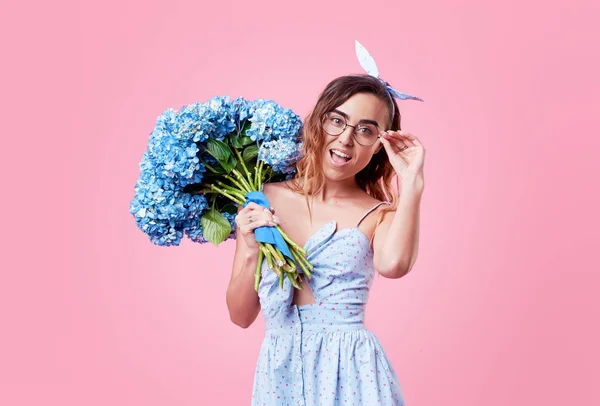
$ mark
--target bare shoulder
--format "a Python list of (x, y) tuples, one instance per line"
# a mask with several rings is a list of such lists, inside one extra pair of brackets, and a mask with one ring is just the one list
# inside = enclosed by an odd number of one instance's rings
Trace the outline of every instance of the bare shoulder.
[(272, 206), (280, 202), (284, 202), (289, 199), (293, 197), (293, 193), (289, 188), (289, 181), (283, 181), (279, 182), (275, 182), (265, 183), (263, 188), (263, 192), (269, 201)]
[[(367, 210), (375, 207), (374, 211), (379, 212), (377, 211), (382, 211), (390, 206), (387, 204), (381, 204), (385, 201), (379, 200), (368, 194), (364, 193), (361, 199), (358, 199), (363, 210)], [(386, 216), (390, 215), (387, 211)]]
[[(381, 204), (377, 209), (377, 211), (382, 212), (383, 212), (381, 224), (385, 224), (389, 225), (391, 222), (393, 218), (396, 211), (396, 208), (391, 208), (391, 204), (387, 203), (389, 204)], [(382, 200), (377, 202), (382, 203)]]
[(290, 181), (266, 183), (264, 185), (263, 191), (270, 205), (274, 210), (274, 214), (279, 218), (281, 227), (289, 229), (294, 229), (297, 225), (298, 214), (300, 210), (303, 210), (304, 198), (303, 196), (293, 191), (290, 187)]

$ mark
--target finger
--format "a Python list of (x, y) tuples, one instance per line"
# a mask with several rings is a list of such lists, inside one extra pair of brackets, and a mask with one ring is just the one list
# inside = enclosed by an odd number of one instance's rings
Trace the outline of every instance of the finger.
[(268, 219), (262, 219), (254, 220), (253, 218), (253, 220), (248, 226), (250, 229), (252, 231), (257, 228), (265, 226), (275, 226), (276, 224)]
[(387, 139), (401, 151), (412, 146), (414, 146), (409, 140), (396, 132), (392, 132), (394, 133), (388, 133), (386, 136)]
[(417, 145), (422, 147), (423, 146), (419, 139), (415, 136), (411, 134), (407, 133), (406, 135), (409, 140), (416, 146)]
[(238, 214), (240, 214), (244, 216), (248, 216), (251, 213), (255, 213), (259, 208), (262, 209), (263, 207), (253, 202), (249, 202)]
[(406, 132), (387, 130), (389, 131), (385, 133), (388, 135), (392, 138), (406, 142), (411, 142), (414, 137), (412, 134)]
[(404, 144), (401, 141), (401, 140), (394, 136), (393, 133), (388, 131), (389, 132), (385, 132), (382, 138), (386, 140), (391, 146), (393, 146), (395, 151), (400, 149)]
[(248, 208), (248, 212), (255, 213), (265, 212), (266, 213), (271, 213), (270, 210), (263, 206), (253, 202), (250, 202), (246, 207)]
[(394, 134), (397, 138), (402, 140), (406, 145), (411, 146), (421, 145), (417, 138), (412, 134), (407, 132), (401, 131), (399, 131)]
[(279, 218), (265, 208), (261, 206), (263, 208), (249, 211), (246, 215), (240, 217), (239, 223), (241, 224), (256, 225), (256, 227), (260, 227), (265, 221), (267, 225), (276, 225), (280, 222)]
[(251, 209), (249, 210), (263, 209), (264, 207), (254, 202), (249, 202), (246, 206), (246, 208)]
[(399, 152), (399, 147), (398, 147), (394, 144), (387, 138), (384, 136), (382, 136), (381, 139), (384, 146), (384, 147), (388, 153), (389, 154), (395, 154)]
[(415, 137), (412, 134), (404, 132), (401, 132), (400, 135), (401, 136), (403, 141), (407, 146), (408, 147), (413, 147), (417, 145), (414, 142)]
[(253, 233), (254, 228), (253, 225), (255, 222), (254, 218), (252, 222), (247, 221), (249, 220), (247, 219), (246, 218), (244, 222), (243, 220), (239, 226), (240, 229), (243, 234), (249, 234)]
[(265, 220), (270, 223), (273, 223), (270, 225), (276, 225), (280, 223), (280, 219), (270, 211), (268, 211), (259, 215), (259, 220)]

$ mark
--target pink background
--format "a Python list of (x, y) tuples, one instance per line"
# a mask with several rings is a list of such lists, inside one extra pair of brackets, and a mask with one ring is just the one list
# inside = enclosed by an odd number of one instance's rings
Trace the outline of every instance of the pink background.
[(417, 135), (427, 149), (419, 258), (411, 274), (398, 280), (376, 279), (367, 313), (367, 326), (379, 336), (400, 379), (409, 406), (600, 405), (600, 365), (598, 228), (600, 127), (598, 29), (598, 1), (540, 2), (504, 1), (499, 4), (469, 0), (449, 2), (320, 1), (286, 2), (113, 1), (21, 4), (5, 11), (3, 25), (3, 134), (3, 260), (0, 288), (0, 405), (249, 405), (254, 368), (264, 330), (262, 316), (246, 331), (230, 323), (224, 298), (233, 259), (234, 241), (216, 247), (184, 241), (180, 247), (155, 247), (137, 227), (128, 210), (141, 159), (157, 116), (168, 107), (176, 108), (217, 95), (271, 98), (305, 116), (328, 81), (340, 75), (362, 72), (353, 51), (356, 38), (375, 56), (382, 76), (400, 90), (420, 96), (426, 103), (401, 102), (404, 129)]

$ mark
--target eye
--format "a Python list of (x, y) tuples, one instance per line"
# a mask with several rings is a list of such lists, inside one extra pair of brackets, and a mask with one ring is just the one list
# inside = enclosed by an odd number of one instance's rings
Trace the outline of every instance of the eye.
[(345, 123), (344, 119), (342, 117), (335, 115), (330, 114), (328, 118), (330, 123), (333, 125), (337, 127), (343, 127)]
[(360, 131), (362, 135), (369, 136), (373, 134), (374, 133), (373, 130), (369, 127), (359, 127), (359, 133)]

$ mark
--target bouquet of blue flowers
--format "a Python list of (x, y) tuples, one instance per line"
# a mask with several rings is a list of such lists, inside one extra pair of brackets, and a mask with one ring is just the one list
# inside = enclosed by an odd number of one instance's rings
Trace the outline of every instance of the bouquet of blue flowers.
[[(262, 191), (263, 183), (290, 179), (296, 171), (295, 164), (300, 157), (302, 146), (301, 137), (302, 123), (298, 115), (270, 100), (258, 99), (250, 102), (240, 97), (231, 101), (228, 96), (217, 96), (205, 103), (195, 103), (184, 106), (178, 112), (169, 108), (160, 115), (149, 138), (148, 147), (140, 163), (141, 174), (135, 186), (135, 195), (130, 204), (130, 211), (139, 227), (154, 244), (165, 246), (179, 245), (184, 235), (194, 242), (201, 243), (211, 242), (217, 246), (223, 241), (236, 238), (235, 219), (238, 205), (246, 205), (252, 201), (269, 209), (269, 204)], [(262, 262), (266, 260), (269, 268), (279, 275), (279, 284), (283, 289), (284, 277), (288, 277), (295, 288), (302, 289), (299, 283), (299, 269), (310, 279), (313, 267), (306, 258), (306, 250), (290, 239), (278, 225), (255, 228), (255, 235), (261, 246), (255, 277), (255, 290), (259, 286)]]

